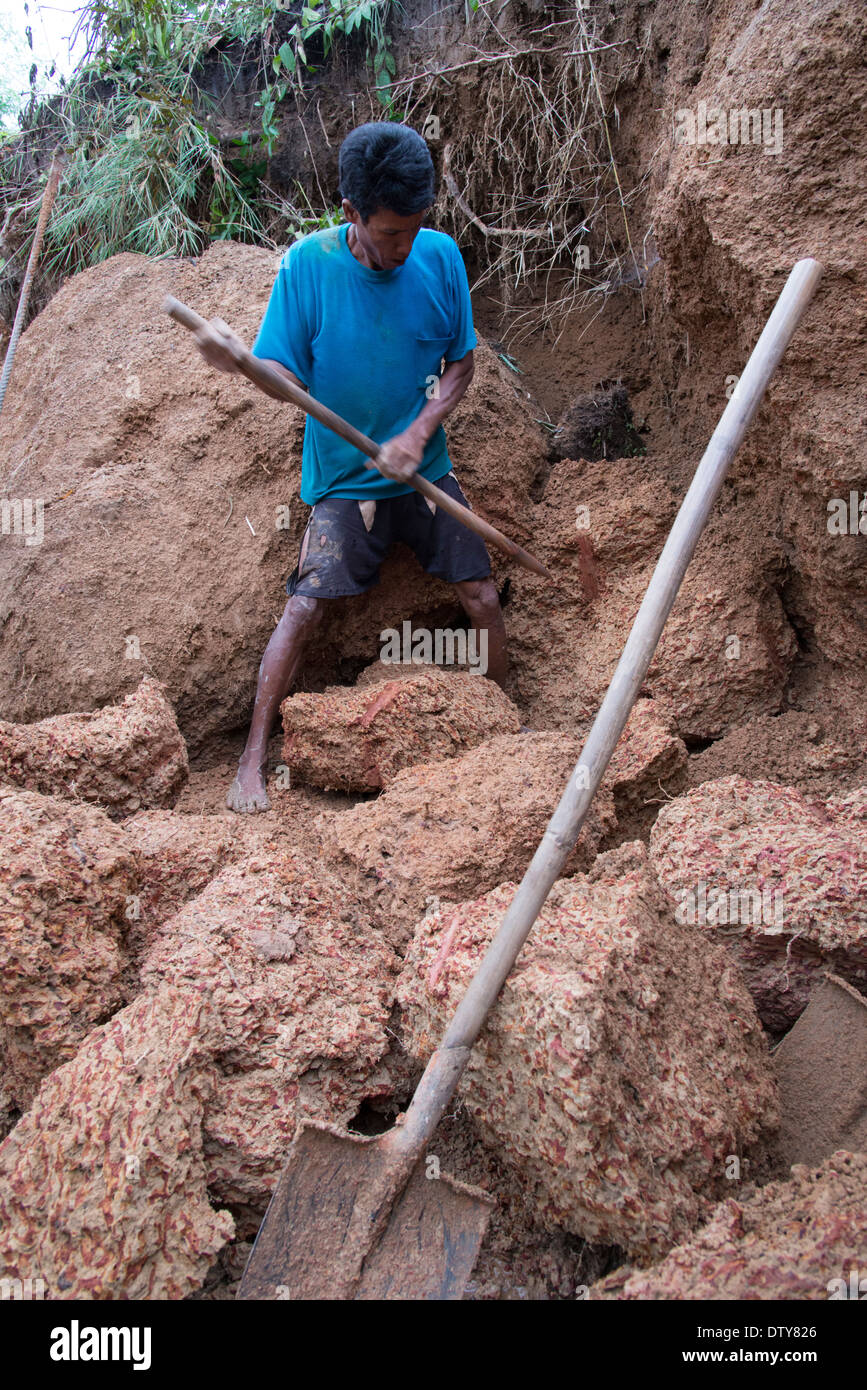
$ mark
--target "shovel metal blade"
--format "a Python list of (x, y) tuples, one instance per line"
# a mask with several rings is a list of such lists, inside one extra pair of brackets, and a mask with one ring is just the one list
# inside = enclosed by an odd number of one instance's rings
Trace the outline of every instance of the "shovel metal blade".
[(338, 1298), (404, 1300), (459, 1300), (472, 1271), (495, 1202), (487, 1193), (443, 1175), (429, 1179), (425, 1157), (420, 1158), (404, 1188), (396, 1194), (383, 1232), (371, 1249), (362, 1251), (350, 1234), (350, 1223), (357, 1204), (382, 1184), (383, 1172), (389, 1161), (381, 1138), (355, 1137), (321, 1122), (304, 1122), (299, 1128), (247, 1264), (237, 1297), (243, 1300), (328, 1300)]

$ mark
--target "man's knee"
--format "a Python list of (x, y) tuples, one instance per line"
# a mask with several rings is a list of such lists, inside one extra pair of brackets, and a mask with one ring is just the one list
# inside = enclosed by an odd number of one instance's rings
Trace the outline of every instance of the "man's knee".
[(478, 618), (485, 624), (498, 618), (501, 612), (496, 586), (491, 578), (481, 580), (461, 582), (457, 587), (461, 603), (470, 616)]
[(324, 613), (325, 600), (313, 598), (302, 595), (294, 594), (288, 599), (279, 626), (285, 630), (305, 637), (309, 636), (321, 621)]

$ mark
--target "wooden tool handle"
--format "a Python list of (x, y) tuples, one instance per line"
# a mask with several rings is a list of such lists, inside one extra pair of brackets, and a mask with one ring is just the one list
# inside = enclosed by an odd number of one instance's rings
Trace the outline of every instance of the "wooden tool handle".
[[(262, 389), (269, 388), (314, 417), (368, 457), (375, 460), (379, 452), (380, 446), (316, 399), (243, 347), (238, 347), (232, 354), (242, 374)], [(519, 562), (524, 567), (549, 580), (553, 577), (542, 563), (491, 525), (423, 477), (416, 475), (407, 480), (408, 485), (490, 543)], [(205, 319), (170, 294), (163, 299), (163, 308), (171, 317), (191, 331), (211, 327)]]
[(794, 266), (702, 458), (667, 539), (609, 687), (567, 786), (507, 911), (449, 1025), (438, 1050), (433, 1054), (392, 1144), (420, 1153), (451, 1099), (481, 1028), (577, 839), (593, 799), (643, 683), (668, 616), (729, 467), (760, 404), (770, 380), (818, 285), (824, 268), (814, 259), (803, 259)]

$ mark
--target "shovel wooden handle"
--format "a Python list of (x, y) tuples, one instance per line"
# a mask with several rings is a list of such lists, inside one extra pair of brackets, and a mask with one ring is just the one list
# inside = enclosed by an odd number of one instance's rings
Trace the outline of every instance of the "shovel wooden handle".
[(393, 1146), (408, 1155), (421, 1152), (450, 1101), (482, 1026), (577, 839), (595, 793), (621, 735), (648, 670), (664, 626), (733, 457), (757, 411), (768, 384), (820, 280), (824, 268), (813, 258), (795, 264), (702, 458), (663, 549), (608, 690), (557, 809), (501, 923), (461, 1001), (437, 1051), (433, 1053), (411, 1103), (394, 1133)]
[[(368, 457), (375, 460), (379, 452), (380, 446), (302, 388), (289, 381), (265, 362), (242, 347), (232, 353), (242, 374), (262, 389), (269, 388), (314, 417)], [(430, 501), (526, 568), (550, 580), (553, 576), (540, 561), (488, 523), (423, 477), (416, 475), (408, 480), (408, 484)], [(204, 318), (171, 295), (166, 295), (162, 307), (172, 318), (191, 331), (211, 327)]]

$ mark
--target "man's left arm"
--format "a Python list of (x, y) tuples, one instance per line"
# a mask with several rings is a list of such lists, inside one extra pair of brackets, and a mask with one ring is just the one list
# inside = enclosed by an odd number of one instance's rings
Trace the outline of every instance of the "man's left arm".
[(459, 248), (449, 237), (446, 241), (449, 252), (450, 262), (447, 272), (452, 337), (445, 350), (446, 369), (437, 384), (437, 394), (426, 402), (416, 418), (408, 428), (383, 444), (375, 462), (379, 470), (394, 481), (407, 482), (421, 465), (426, 445), (444, 419), (455, 409), (472, 381), (474, 371), (473, 350), (477, 344), (477, 336), (474, 329), (471, 297), (466, 269)]
[(438, 382), (437, 394), (429, 400), (409, 427), (383, 444), (375, 461), (377, 469), (393, 481), (406, 482), (413, 476), (422, 462), (426, 445), (444, 419), (454, 410), (470, 385), (474, 374), (474, 355), (471, 349), (459, 360), (446, 363), (446, 368)]

